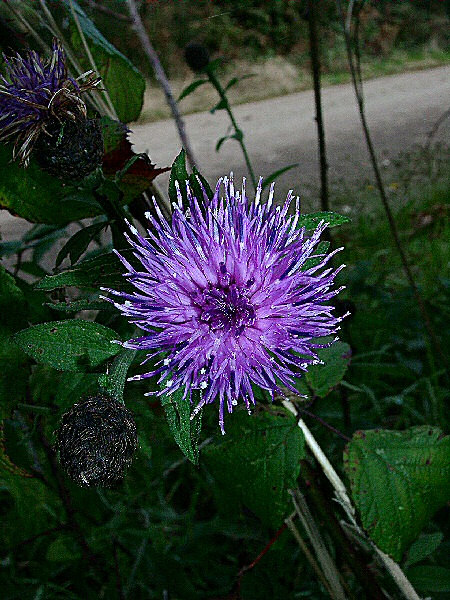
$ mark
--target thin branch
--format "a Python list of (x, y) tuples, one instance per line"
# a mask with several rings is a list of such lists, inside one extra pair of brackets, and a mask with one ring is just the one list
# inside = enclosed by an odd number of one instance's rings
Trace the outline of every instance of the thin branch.
[(110, 7), (102, 5), (98, 3), (93, 0), (86, 0), (90, 8), (99, 12), (101, 12), (118, 20), (123, 21), (127, 23), (132, 23), (132, 19), (126, 15), (117, 12), (111, 9)]
[(191, 167), (193, 167), (197, 164), (185, 130), (185, 125), (178, 108), (176, 101), (173, 96), (170, 84), (157, 54), (150, 40), (138, 11), (136, 4), (134, 0), (127, 0), (128, 9), (132, 20), (133, 26), (140, 40), (144, 50), (154, 71), (156, 77), (162, 88), (176, 124), (181, 141)]
[[(100, 74), (90, 49), (85, 36), (78, 17), (73, 4), (73, 0), (69, 0), (70, 4), (71, 11), (79, 34), (84, 48), (89, 61), (94, 72), (100, 77)], [(107, 89), (102, 89), (109, 111), (109, 116), (114, 119), (119, 120), (114, 106), (108, 93)]]
[[(313, 80), (314, 94), (316, 115), (315, 119), (317, 124), (319, 153), (320, 175), (321, 189), (320, 187), (321, 211), (329, 211), (329, 201), (327, 176), (328, 166), (326, 156), (325, 134), (322, 111), (321, 92), (321, 77), (319, 39), (317, 28), (317, 11), (320, 4), (313, 0), (308, 0), (308, 14), (309, 36), (310, 48), (311, 68)], [(327, 230), (329, 238), (329, 230)]]
[(331, 590), (330, 594), (333, 599), (340, 600), (346, 600), (346, 597), (338, 570), (326, 547), (322, 537), (314, 521), (313, 517), (301, 492), (298, 490), (289, 490), (296, 511), (299, 518), (315, 552), (317, 559), (321, 566), (322, 570)]
[(405, 252), (401, 243), (396, 223), (391, 209), (382, 178), (371, 136), (366, 117), (365, 110), (360, 69), (359, 30), (357, 26), (355, 39), (356, 45), (356, 54), (357, 64), (355, 64), (352, 48), (352, 41), (350, 36), (350, 32), (346, 25), (346, 18), (342, 6), (341, 0), (336, 0), (339, 14), (341, 19), (352, 81), (359, 110), (360, 118), (375, 177), (376, 183), (398, 254), (401, 260), (404, 272), (415, 297), (419, 309), (422, 315), (428, 335), (432, 343), (440, 355), (444, 363), (447, 364), (447, 360), (432, 326), (428, 313), (414, 278)]
[(293, 535), (299, 546), (303, 552), (308, 561), (315, 572), (318, 578), (331, 596), (331, 589), (326, 578), (323, 573), (319, 565), (315, 559), (313, 555), (309, 549), (306, 543), (301, 536), (293, 521), (293, 517), (297, 514), (295, 512), (285, 520), (286, 525)]

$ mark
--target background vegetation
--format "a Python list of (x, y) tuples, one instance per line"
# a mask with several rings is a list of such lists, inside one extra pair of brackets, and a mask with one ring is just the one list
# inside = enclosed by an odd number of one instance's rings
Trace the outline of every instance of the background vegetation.
[[(133, 332), (125, 320), (98, 299), (98, 286), (122, 281), (116, 264), (110, 262), (110, 244), (97, 235), (83, 239), (54, 275), (46, 266), (57, 241), (70, 235), (65, 223), (94, 215), (99, 211), (86, 187), (69, 189), (32, 166), (26, 174), (10, 163), (10, 148), (1, 146), (1, 200), (13, 212), (38, 222), (22, 239), (0, 244), (4, 264), (0, 268), (0, 394), (2, 414), (0, 507), (4, 516), (0, 571), (2, 598), (39, 600), (95, 598), (249, 600), (292, 598), (324, 599), (330, 596), (283, 520), (293, 507), (285, 491), (298, 485), (344, 582), (347, 598), (401, 598), (397, 588), (373, 555), (367, 542), (341, 526), (341, 511), (321, 470), (304, 451), (296, 424), (263, 398), (252, 418), (242, 411), (227, 420), (227, 437), (219, 436), (215, 409), (204, 411), (199, 466), (194, 465), (180, 452), (160, 401), (145, 397), (149, 382), (126, 385), (124, 401), (136, 416), (141, 446), (124, 482), (115, 489), (82, 489), (67, 479), (59, 468), (52, 446), (60, 418), (75, 402), (98, 389), (99, 372), (62, 372), (31, 358), (11, 341), (11, 335), (31, 325), (83, 315), (127, 338)], [(398, 434), (416, 426), (440, 449), (449, 439), (436, 432), (448, 430), (448, 390), (444, 362), (427, 337), (423, 320), (401, 267), (376, 190), (366, 183), (346, 186), (345, 182), (331, 194), (332, 210), (351, 215), (352, 222), (332, 231), (333, 246), (346, 245), (341, 258), (348, 266), (339, 278), (347, 287), (336, 306), (339, 313), (352, 312), (343, 324), (341, 354), (332, 357), (325, 378), (314, 372), (300, 388), (309, 396), (301, 406), (316, 416), (304, 418), (344, 480), (354, 483), (353, 472), (342, 459), (348, 440), (357, 430), (386, 429)], [(187, 41), (201, 41), (226, 60), (283, 57), (294, 63), (308, 63), (304, 3), (285, 0), (181, 2), (146, 2), (141, 8), (149, 34), (172, 78), (187, 73), (181, 54)], [(450, 229), (448, 210), (450, 175), (447, 146), (433, 144), (410, 149), (398, 158), (384, 174), (402, 242), (411, 259), (414, 275), (444, 350), (450, 345), (450, 280), (447, 268)], [(450, 571), (445, 563), (450, 553), (449, 521), (442, 497), (449, 466), (437, 451), (432, 458), (437, 476), (405, 494), (406, 518), (384, 535), (384, 541), (420, 594), (443, 600), (450, 590)], [(410, 56), (445, 51), (446, 3), (436, 1), (368, 3), (364, 56), (375, 61), (401, 51)], [(130, 26), (85, 1), (84, 5), (110, 40), (140, 66), (146, 64)], [(347, 69), (333, 1), (324, 1), (322, 48), (325, 67), (331, 76)], [(144, 86), (138, 74), (117, 55), (104, 55), (104, 46), (92, 44), (106, 73), (109, 58), (126, 76), (130, 97)], [(137, 117), (139, 100), (118, 94), (117, 104), (129, 121)], [(391, 526), (398, 503), (386, 503), (384, 513), (363, 524), (369, 529), (379, 520)], [(131, 198), (142, 192), (142, 180), (120, 182)], [(102, 2), (105, 7), (126, 14), (121, 1)], [(14, 30), (0, 11), (0, 22), (6, 35)], [(72, 43), (82, 50), (68, 17)], [(14, 35), (7, 42), (18, 47), (24, 41)], [(259, 457), (270, 476), (261, 476)], [(111, 89), (121, 89), (119, 80), (111, 81)], [(111, 175), (108, 188), (118, 194)], [(254, 423), (264, 423), (259, 432), (252, 429)], [(106, 146), (118, 143), (112, 134)], [(107, 214), (93, 222), (101, 226)], [(439, 510), (431, 515), (437, 497)], [(384, 495), (383, 478), (377, 487)]]

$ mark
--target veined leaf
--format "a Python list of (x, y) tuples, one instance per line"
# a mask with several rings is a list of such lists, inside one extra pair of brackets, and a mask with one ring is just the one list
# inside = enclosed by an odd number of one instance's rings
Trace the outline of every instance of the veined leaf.
[(304, 437), (291, 414), (276, 415), (265, 412), (248, 416), (245, 411), (239, 411), (228, 418), (226, 435), (217, 443), (207, 446), (203, 452), (203, 458), (219, 486), (225, 502), (242, 503), (259, 517), (264, 524), (270, 527), (278, 527), (290, 510), (291, 500), (287, 491), (295, 486), (300, 470), (300, 461), (304, 456)]
[(450, 473), (450, 437), (444, 436), (438, 428), (425, 426), (412, 428), (402, 432), (382, 430), (357, 431), (344, 451), (344, 465), (351, 484), (352, 497), (359, 511), (364, 528), (379, 547), (398, 561), (402, 558), (403, 553), (415, 539), (436, 510), (445, 504), (449, 498), (448, 478)]
[(66, 371), (88, 371), (100, 365), (107, 359), (117, 354), (121, 346), (112, 342), (117, 338), (117, 334), (112, 330), (98, 323), (75, 319), (71, 320), (42, 323), (16, 333), (12, 339), (23, 351), (39, 363), (48, 365), (56, 369)]

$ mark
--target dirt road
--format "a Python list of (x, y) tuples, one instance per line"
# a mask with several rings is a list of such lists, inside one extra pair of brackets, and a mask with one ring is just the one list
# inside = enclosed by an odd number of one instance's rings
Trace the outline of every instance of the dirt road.
[[(299, 163), (297, 168), (284, 175), (280, 182), (280, 188), (293, 187), (302, 195), (307, 187), (318, 185), (317, 135), (314, 117), (314, 100), (312, 90), (263, 101), (237, 106), (234, 111), (238, 122), (245, 134), (245, 139), (256, 174), (265, 176), (288, 164)], [(450, 104), (450, 67), (439, 68), (370, 80), (364, 86), (367, 116), (378, 156), (383, 160), (393, 157), (415, 143), (423, 142), (435, 122)], [(352, 87), (346, 84), (323, 89), (323, 104), (330, 179), (333, 183), (341, 179), (360, 178), (370, 172), (367, 152)], [(186, 128), (201, 170), (211, 182), (232, 169), (239, 177), (246, 173), (240, 149), (235, 140), (225, 142), (218, 153), (214, 152), (217, 140), (228, 132), (229, 120), (223, 110), (215, 114), (199, 113), (185, 117)], [(173, 121), (161, 121), (150, 124), (135, 126), (132, 138), (138, 151), (148, 150), (153, 161), (161, 165), (171, 164), (179, 149), (180, 144)], [(442, 139), (449, 134), (449, 121), (439, 129), (438, 136)], [(258, 85), (251, 78), (247, 85)]]
[[(236, 119), (243, 130), (256, 174), (265, 176), (286, 165), (298, 162), (298, 167), (280, 178), (277, 188), (281, 195), (291, 186), (299, 194), (308, 196), (308, 190), (315, 187), (318, 181), (317, 148), (313, 95), (311, 90), (281, 97), (239, 106), (235, 110)], [(377, 152), (382, 160), (392, 158), (415, 143), (423, 142), (435, 122), (448, 107), (450, 100), (450, 67), (442, 67), (429, 70), (373, 79), (364, 84), (368, 120)], [(371, 172), (352, 87), (346, 84), (323, 89), (323, 100), (330, 179), (335, 183), (341, 180), (362, 179)], [(223, 110), (215, 114), (199, 113), (185, 117), (186, 128), (201, 170), (210, 182), (232, 170), (238, 178), (245, 174), (244, 164), (239, 146), (234, 140), (226, 141), (217, 154), (215, 148), (217, 140), (228, 132), (229, 121)], [(137, 151), (148, 151), (153, 161), (160, 166), (170, 165), (181, 147), (173, 121), (166, 120), (133, 127), (132, 140)], [(13, 239), (22, 233), (28, 224), (20, 219), (12, 217), (5, 211), (0, 211), (0, 229), (3, 239)], [(437, 139), (449, 139), (450, 124), (448, 119), (439, 130)], [(161, 176), (158, 180), (162, 190), (166, 187), (166, 181)], [(258, 85), (257, 81), (250, 79), (247, 85)]]

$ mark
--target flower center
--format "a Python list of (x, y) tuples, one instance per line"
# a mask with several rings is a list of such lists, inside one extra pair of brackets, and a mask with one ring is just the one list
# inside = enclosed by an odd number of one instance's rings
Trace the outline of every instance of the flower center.
[(208, 322), (212, 330), (223, 329), (225, 332), (231, 330), (237, 337), (241, 334), (246, 326), (252, 325), (255, 320), (255, 310), (248, 298), (245, 290), (242, 290), (234, 284), (231, 285), (204, 290), (203, 295), (203, 310), (200, 317), (201, 321)]

